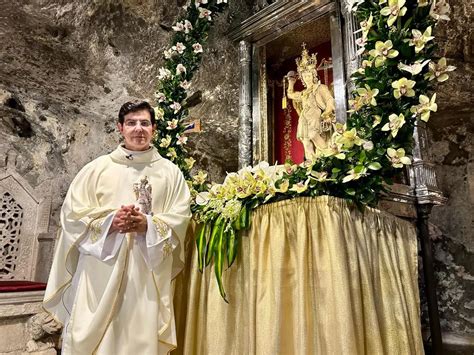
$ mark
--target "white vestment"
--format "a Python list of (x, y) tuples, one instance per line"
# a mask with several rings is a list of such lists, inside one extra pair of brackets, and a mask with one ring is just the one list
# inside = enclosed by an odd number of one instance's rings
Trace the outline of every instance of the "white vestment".
[[(98, 158), (85, 166), (74, 179), (66, 196), (61, 212), (62, 232), (58, 241), (44, 301), (44, 308), (63, 324), (63, 354), (83, 355), (98, 354), (119, 355), (166, 354), (176, 347), (176, 339), (173, 309), (173, 288), (172, 281), (184, 264), (184, 239), (190, 216), (190, 194), (183, 176), (178, 167), (160, 156), (155, 147), (143, 152), (131, 152), (119, 146), (113, 153)], [(133, 185), (146, 176), (152, 189), (152, 213), (147, 215), (148, 225), (146, 234), (109, 232), (115, 212), (122, 206), (136, 203)]]

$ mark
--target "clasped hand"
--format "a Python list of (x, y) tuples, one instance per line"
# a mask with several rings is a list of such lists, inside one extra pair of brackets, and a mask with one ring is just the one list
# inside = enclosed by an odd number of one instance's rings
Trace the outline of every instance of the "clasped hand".
[(116, 213), (113, 220), (111, 228), (111, 232), (118, 231), (121, 233), (130, 233), (134, 232), (139, 233), (143, 233), (147, 231), (147, 220), (145, 215), (139, 211), (139, 207), (135, 207), (132, 203), (132, 205), (124, 206), (122, 205), (120, 209)]

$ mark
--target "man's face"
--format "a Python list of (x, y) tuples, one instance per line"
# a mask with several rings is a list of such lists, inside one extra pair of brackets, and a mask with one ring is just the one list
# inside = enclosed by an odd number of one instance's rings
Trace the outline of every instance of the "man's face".
[(125, 115), (123, 124), (118, 123), (118, 127), (125, 140), (125, 147), (130, 150), (135, 151), (140, 151), (147, 150), (150, 145), (155, 127), (151, 122), (151, 118), (150, 113), (146, 110), (139, 110), (141, 111), (131, 112)]

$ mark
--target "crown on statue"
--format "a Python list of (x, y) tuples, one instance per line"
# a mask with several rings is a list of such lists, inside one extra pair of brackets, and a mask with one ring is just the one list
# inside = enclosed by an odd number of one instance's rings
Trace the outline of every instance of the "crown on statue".
[(302, 44), (303, 49), (301, 57), (296, 59), (297, 69), (298, 73), (301, 73), (307, 71), (315, 71), (317, 66), (317, 53), (314, 53), (310, 56), (305, 43)]

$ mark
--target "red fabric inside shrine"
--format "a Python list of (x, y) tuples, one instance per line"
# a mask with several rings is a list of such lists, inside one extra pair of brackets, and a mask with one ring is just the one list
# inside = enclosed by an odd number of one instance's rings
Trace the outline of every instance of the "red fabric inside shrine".
[[(285, 112), (282, 108), (283, 88), (276, 86), (275, 90), (274, 113), (275, 111), (274, 132), (274, 159), (273, 163), (283, 164), (289, 159), (298, 164), (304, 161), (304, 149), (302, 143), (296, 139), (296, 135), (298, 122), (298, 115), (289, 99), (287, 105), (291, 107), (291, 119), (285, 127)], [(324, 43), (308, 50), (310, 54), (317, 53), (318, 66), (324, 58), (327, 60), (332, 57), (331, 50), (331, 42)], [(290, 70), (297, 71), (295, 60), (299, 56), (286, 60), (282, 65), (277, 75), (282, 79)], [(325, 80), (323, 71), (318, 71), (318, 76), (321, 82), (329, 87), (333, 80), (333, 76), (332, 69), (328, 69), (327, 83)], [(295, 85), (295, 90), (300, 91), (305, 89), (299, 79)]]
[(35, 282), (31, 281), (0, 281), (0, 293), (11, 292), (37, 291), (46, 289), (46, 283)]

